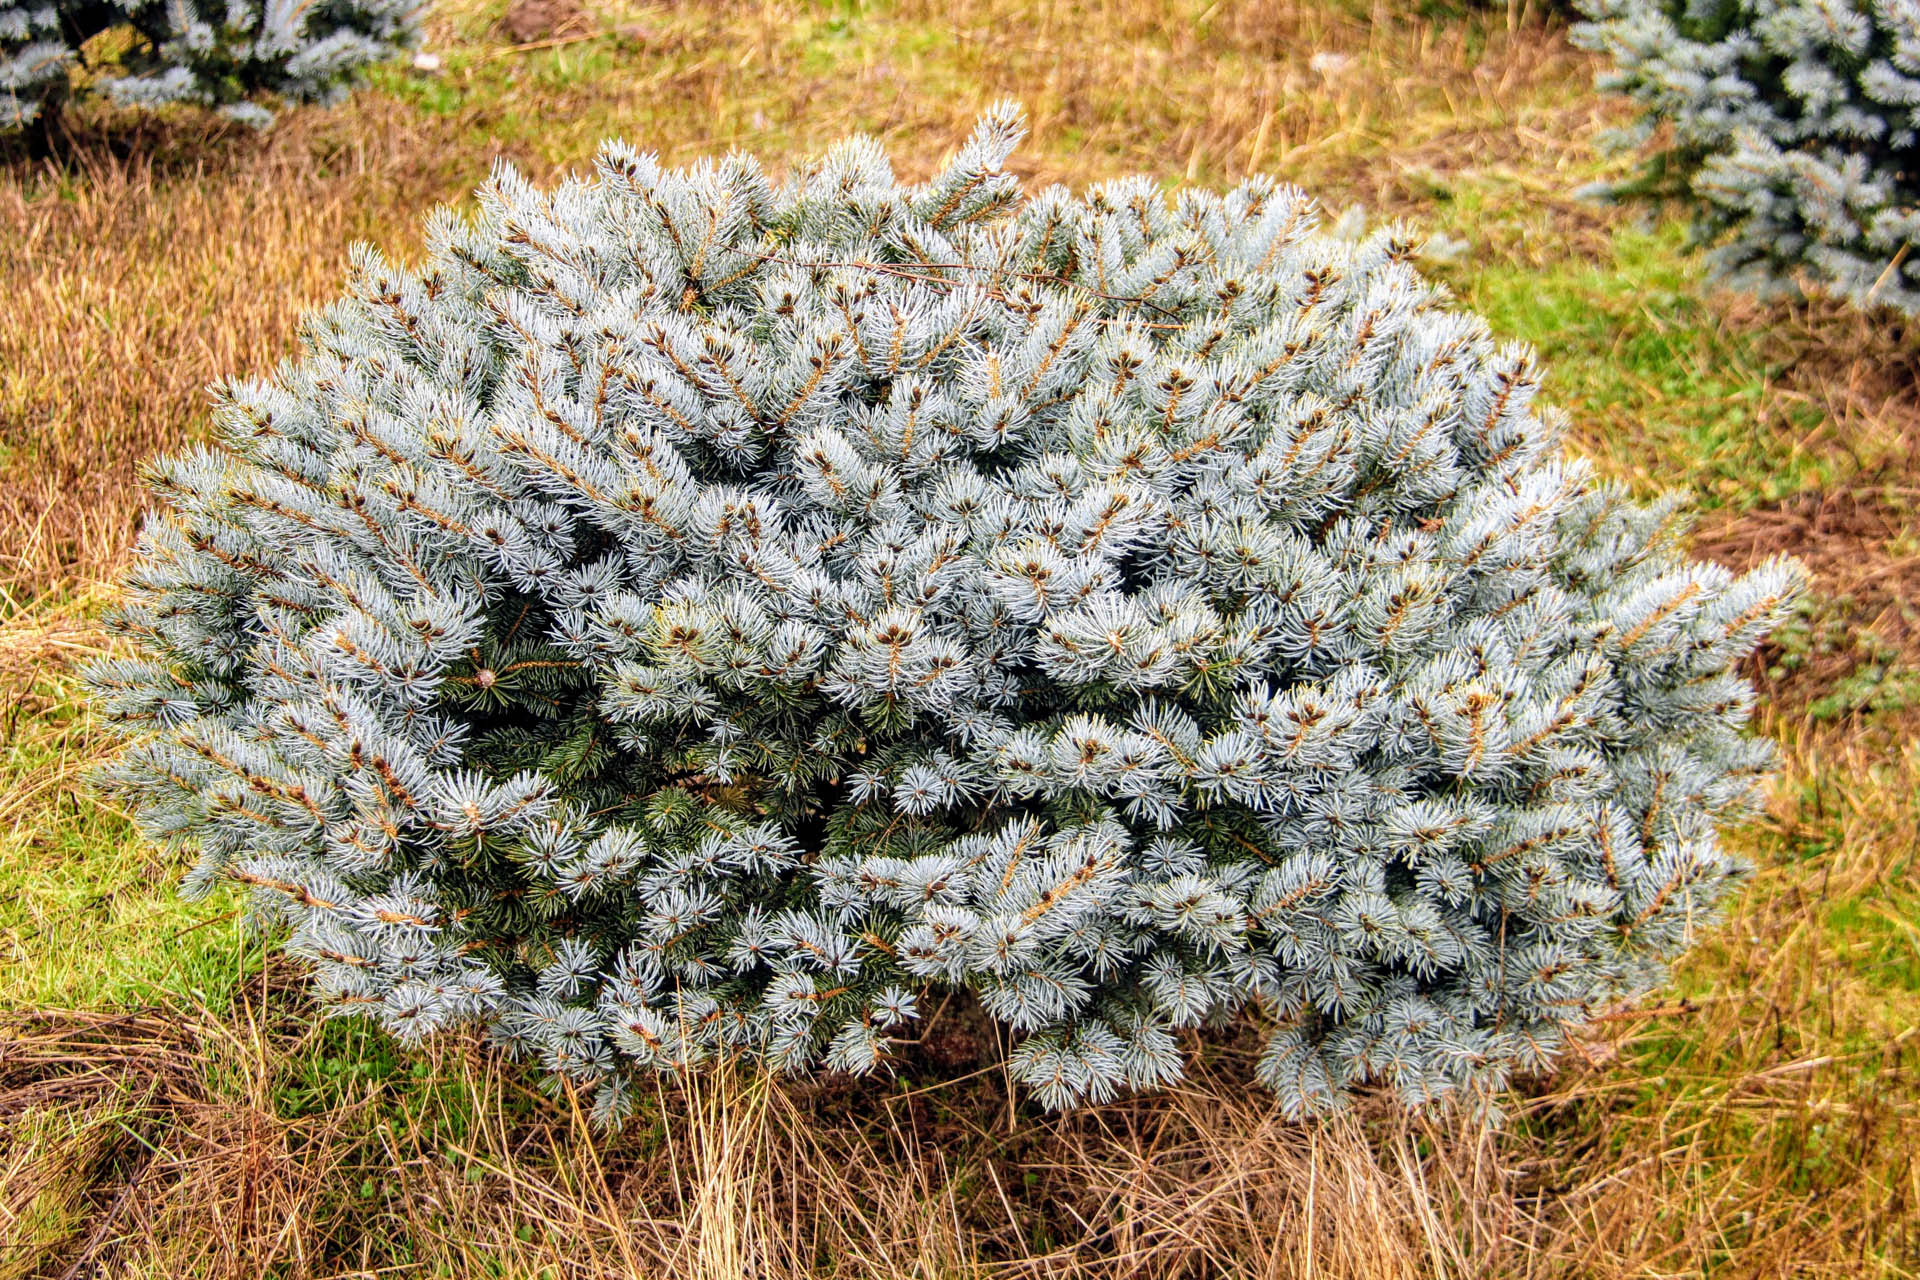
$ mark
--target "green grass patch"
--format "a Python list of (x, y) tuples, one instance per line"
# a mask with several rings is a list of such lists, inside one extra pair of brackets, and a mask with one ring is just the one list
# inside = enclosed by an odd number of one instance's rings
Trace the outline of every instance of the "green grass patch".
[(1646, 494), (1685, 485), (1705, 507), (1749, 508), (1831, 480), (1829, 463), (1798, 445), (1818, 424), (1810, 409), (1782, 407), (1766, 394), (1771, 372), (1752, 335), (1731, 327), (1702, 296), (1700, 263), (1686, 251), (1683, 228), (1670, 223), (1651, 232), (1621, 227), (1612, 236), (1611, 251), (1599, 261), (1575, 260), (1546, 267), (1497, 262), (1464, 273), (1456, 285), (1465, 302), (1485, 315), (1497, 333), (1534, 344), (1550, 367), (1545, 398), (1572, 413), (1576, 443), (1610, 473)]
[(37, 682), (15, 707), (32, 711), (15, 715), (0, 745), (0, 796), (13, 796), (18, 809), (0, 831), (0, 1007), (44, 1005), (90, 1009), (151, 1002), (163, 996), (223, 1006), (236, 983), (257, 966), (263, 949), (244, 924), (235, 895), (223, 890), (200, 902), (186, 902), (175, 891), (186, 862), (149, 846), (124, 815), (100, 802), (89, 785), (95, 734), (76, 676), (64, 675)]

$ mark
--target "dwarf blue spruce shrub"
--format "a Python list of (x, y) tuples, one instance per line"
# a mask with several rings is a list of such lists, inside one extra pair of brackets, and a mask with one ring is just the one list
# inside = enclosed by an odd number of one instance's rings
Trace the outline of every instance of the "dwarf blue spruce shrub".
[(1616, 196), (1678, 197), (1696, 212), (1696, 236), (1712, 246), (1713, 266), (1732, 283), (1771, 293), (1811, 284), (1863, 305), (1882, 304), (1909, 315), (1920, 311), (1920, 3), (1915, 0), (1579, 0), (1591, 21), (1575, 28), (1575, 40), (1610, 55), (1616, 64), (1600, 86), (1629, 95), (1646, 109), (1638, 125), (1617, 139), (1631, 145), (1657, 141), (1640, 176), (1599, 191)]
[(872, 1070), (943, 989), (964, 988), (1016, 1035), (1015, 1072), (1051, 1107), (1167, 1084), (1183, 1071), (1175, 1034), (1259, 1008), (1270, 1034), (1261, 1071), (1294, 1114), (1330, 1108), (1367, 1080), (1419, 1103), (1541, 1063), (1595, 1009), (1644, 989), (1709, 916), (1734, 872), (1714, 820), (1749, 795), (1770, 757), (1745, 730), (1752, 693), (1734, 670), (1795, 595), (1798, 570), (1778, 562), (1743, 577), (1684, 558), (1671, 503), (1641, 508), (1560, 451), (1561, 418), (1536, 406), (1537, 364), (1416, 275), (1408, 237), (1327, 238), (1301, 192), (1258, 178), (1223, 196), (1135, 180), (1027, 195), (1003, 169), (1020, 117), (1002, 107), (926, 185), (899, 184), (874, 143), (849, 140), (779, 184), (743, 155), (678, 171), (612, 143), (589, 176), (544, 192), (501, 167), (468, 215), (436, 213), (417, 268), (359, 249), (347, 297), (308, 321), (299, 360), (219, 392), (216, 442), (153, 463), (157, 496), (117, 624), (139, 653), (92, 669), (93, 688), (132, 740), (112, 775), (156, 840), (197, 849), (190, 889), (237, 881), (312, 967), (322, 1000), (409, 1039), (474, 1021), (621, 1115), (635, 1072), (744, 1051), (779, 1069)]
[(147, 107), (184, 103), (216, 108), (251, 125), (265, 125), (272, 117), (260, 98), (305, 102), (335, 100), (361, 71), (415, 42), (420, 0), (327, 0), (319, 4), (261, 0), (0, 0), (0, 132), (27, 128), (63, 97), (84, 43), (107, 31), (123, 31), (128, 46), (115, 63), (93, 72), (85, 84), (121, 105)]

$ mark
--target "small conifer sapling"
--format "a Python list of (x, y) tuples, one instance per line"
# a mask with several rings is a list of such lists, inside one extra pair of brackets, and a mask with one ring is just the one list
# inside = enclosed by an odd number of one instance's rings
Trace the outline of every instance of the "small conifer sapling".
[(1644, 168), (1633, 180), (1593, 188), (1595, 195), (1679, 200), (1694, 212), (1696, 238), (1710, 246), (1713, 269), (1731, 283), (1765, 293), (1824, 290), (1864, 307), (1884, 306), (1909, 316), (1920, 310), (1920, 4), (1913, 0), (1577, 0), (1590, 21), (1575, 27), (1575, 40), (1610, 56), (1615, 66), (1601, 77), (1601, 86), (1630, 96), (1645, 109), (1639, 122), (1613, 139), (1621, 145), (1649, 147)]
[(88, 68), (77, 84), (124, 106), (152, 108), (177, 103), (210, 107), (257, 127), (272, 121), (269, 102), (329, 102), (337, 99), (368, 66), (387, 60), (416, 40), (420, 0), (327, 0), (324, 4), (237, 0), (0, 0), (0, 134), (29, 129), (47, 130), (75, 85), (72, 72), (83, 63), (82, 47), (104, 32), (121, 31), (125, 48), (109, 63)]
[(1003, 168), (1021, 123), (1001, 107), (930, 182), (900, 183), (873, 142), (848, 140), (777, 184), (745, 155), (676, 171), (620, 143), (552, 191), (499, 167), (470, 215), (436, 213), (417, 267), (359, 249), (346, 297), (306, 322), (303, 354), (269, 378), (220, 389), (216, 440), (153, 464), (157, 497), (116, 624), (137, 653), (92, 668), (96, 695), (130, 740), (112, 775), (154, 839), (196, 851), (189, 889), (237, 882), (306, 962), (329, 1010), (370, 1016), (405, 1041), (475, 1021), (619, 1118), (638, 1072), (742, 1052), (781, 1070), (871, 1071), (943, 991), (963, 987), (1015, 1035), (1014, 1072), (1050, 1107), (1165, 1085), (1183, 1072), (1177, 1034), (1255, 1011), (1268, 1030), (1262, 1073), (1292, 1114), (1325, 1111), (1370, 1080), (1420, 1103), (1548, 1061), (1571, 1027), (1646, 986), (1707, 920), (1737, 868), (1715, 833), (1768, 767), (1736, 666), (1783, 613), (1800, 582), (1786, 562), (1738, 575), (1685, 557), (1674, 503), (1639, 506), (1561, 451), (1561, 417), (1536, 403), (1540, 368), (1416, 274), (1411, 236), (1326, 237), (1306, 196), (1268, 180), (1168, 196), (1147, 179), (1027, 193)]

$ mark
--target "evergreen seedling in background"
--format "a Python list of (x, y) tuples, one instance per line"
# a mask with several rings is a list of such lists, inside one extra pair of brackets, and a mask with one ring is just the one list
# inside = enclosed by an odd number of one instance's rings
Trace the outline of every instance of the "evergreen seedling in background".
[(1613, 196), (1680, 197), (1695, 210), (1697, 235), (1712, 246), (1715, 269), (1733, 283), (1773, 292), (1807, 282), (1863, 305), (1883, 304), (1909, 315), (1920, 310), (1920, 4), (1913, 0), (1579, 0), (1592, 21), (1575, 28), (1575, 39), (1612, 57), (1617, 65), (1599, 83), (1634, 98), (1647, 109), (1639, 125), (1620, 140), (1637, 145), (1661, 138), (1638, 179), (1601, 190)]
[(69, 90), (71, 71), (82, 62), (81, 46), (105, 32), (125, 31), (130, 45), (115, 63), (89, 69), (80, 84), (124, 106), (152, 107), (180, 103), (212, 107), (249, 124), (264, 125), (272, 118), (261, 97), (302, 102), (336, 100), (359, 73), (414, 42), (419, 0), (327, 0), (319, 4), (259, 0), (0, 0), (0, 133), (46, 124)]
[(1369, 1079), (1419, 1103), (1547, 1061), (1569, 1027), (1657, 980), (1735, 875), (1714, 820), (1750, 794), (1770, 755), (1745, 729), (1752, 692), (1734, 672), (1799, 588), (1786, 563), (1740, 576), (1684, 558), (1671, 504), (1642, 509), (1561, 453), (1559, 416), (1536, 407), (1537, 365), (1417, 276), (1408, 237), (1327, 238), (1301, 192), (1266, 181), (1169, 197), (1145, 178), (1027, 195), (1002, 168), (1020, 127), (1003, 107), (928, 184), (900, 184), (872, 142), (849, 140), (778, 185), (744, 155), (679, 171), (613, 143), (589, 176), (543, 192), (502, 166), (469, 216), (437, 213), (416, 269), (361, 248), (347, 297), (307, 322), (304, 355), (271, 378), (221, 390), (217, 442), (153, 464), (158, 497), (117, 624), (140, 654), (93, 668), (93, 688), (132, 740), (112, 776), (155, 839), (199, 851), (189, 888), (235, 880), (308, 962), (330, 1010), (367, 1014), (407, 1041), (474, 1020), (620, 1116), (635, 1072), (745, 1051), (780, 1069), (871, 1070), (942, 989), (964, 987), (1016, 1034), (1015, 1072), (1050, 1107), (1163, 1085), (1182, 1075), (1175, 1035), (1259, 1007), (1271, 1030), (1262, 1072), (1293, 1114), (1327, 1109)]

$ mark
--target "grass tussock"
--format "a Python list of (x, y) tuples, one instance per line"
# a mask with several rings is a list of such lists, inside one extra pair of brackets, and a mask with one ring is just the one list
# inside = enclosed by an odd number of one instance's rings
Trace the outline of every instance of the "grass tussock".
[[(1915, 1247), (1907, 1221), (1917, 1117), (1870, 1082), (1915, 1067), (1909, 1036), (1874, 1054), (1807, 1053), (1806, 1036), (1775, 1044), (1744, 1002), (1692, 997), (1622, 1017), (1555, 1081), (1535, 1083), (1499, 1129), (1466, 1115), (1412, 1117), (1379, 1102), (1321, 1127), (1285, 1124), (1232, 1045), (1214, 1048), (1189, 1084), (1164, 1096), (1046, 1118), (1009, 1105), (994, 1061), (955, 1083), (782, 1083), (726, 1069), (663, 1079), (621, 1142), (593, 1135), (574, 1099), (545, 1097), (478, 1043), (447, 1041), (409, 1057), (339, 1024), (314, 1024), (291, 969), (272, 962), (218, 1011), (180, 1006), (117, 1015), (46, 1009), (9, 1020), (0, 1071), (0, 1211), (22, 1265), (0, 1274), (229, 1275), (437, 1275), (659, 1277), (1221, 1276), (1308, 1277), (1869, 1274)], [(1671, 1034), (1646, 1027), (1682, 1024), (1699, 1061), (1669, 1061)]]
[[(958, 0), (556, 5), (542, 30), (509, 21), (503, 0), (443, 0), (431, 22), (440, 73), (383, 68), (369, 93), (255, 136), (181, 112), (138, 126), (81, 112), (60, 160), (0, 155), (0, 631), (0, 1276), (1317, 1277), (1914, 1276), (1920, 1269), (1920, 649), (1916, 353), (1913, 331), (1822, 303), (1760, 304), (1707, 290), (1677, 224), (1643, 225), (1570, 194), (1620, 164), (1594, 145), (1621, 113), (1588, 89), (1594, 66), (1535, 10), (1391, 0)], [(98, 619), (140, 508), (138, 458), (197, 436), (213, 378), (262, 375), (294, 350), (297, 315), (335, 292), (351, 239), (411, 250), (423, 206), (460, 197), (503, 155), (539, 176), (582, 164), (614, 132), (680, 160), (741, 145), (779, 166), (854, 128), (880, 136), (908, 173), (929, 171), (987, 102), (1009, 94), (1029, 106), (1034, 136), (1019, 162), (1034, 180), (1087, 183), (1139, 170), (1220, 186), (1261, 170), (1304, 184), (1337, 213), (1354, 204), (1465, 240), (1466, 254), (1431, 269), (1502, 332), (1540, 345), (1579, 452), (1638, 491), (1686, 487), (1704, 508), (1700, 549), (1734, 566), (1787, 550), (1815, 570), (1815, 595), (1753, 667), (1783, 766), (1764, 813), (1737, 836), (1755, 874), (1662, 993), (1595, 1026), (1549, 1078), (1520, 1082), (1496, 1128), (1465, 1115), (1413, 1117), (1377, 1101), (1322, 1127), (1284, 1124), (1232, 1038), (1204, 1044), (1193, 1081), (1170, 1094), (1049, 1118), (1006, 1092), (1003, 1043), (958, 1007), (908, 1047), (890, 1079), (783, 1084), (729, 1071), (663, 1080), (618, 1141), (591, 1136), (572, 1098), (542, 1096), (519, 1069), (466, 1040), (406, 1052), (349, 1023), (314, 1023), (294, 972), (245, 931), (234, 900), (178, 901), (179, 855), (149, 848), (84, 786), (106, 747), (77, 688), (76, 664), (105, 648)]]

